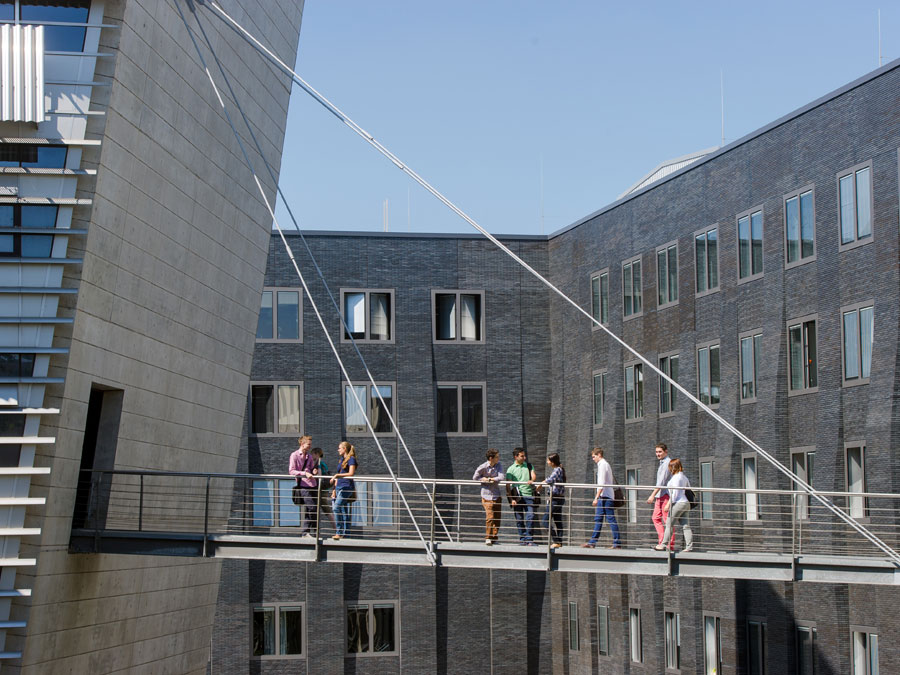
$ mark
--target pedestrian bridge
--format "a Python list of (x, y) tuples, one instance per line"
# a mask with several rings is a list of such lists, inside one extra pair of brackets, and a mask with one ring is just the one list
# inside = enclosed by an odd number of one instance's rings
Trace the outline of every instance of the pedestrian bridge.
[[(683, 553), (683, 536), (677, 532), (675, 552), (653, 550), (657, 538), (646, 499), (653, 486), (624, 485), (625, 504), (616, 510), (623, 548), (610, 550), (611, 535), (605, 523), (597, 548), (583, 548), (593, 529), (595, 485), (567, 483), (562, 547), (552, 548), (541, 521), (548, 508), (546, 495), (535, 516), (534, 546), (520, 546), (512, 509), (504, 500), (499, 543), (486, 546), (479, 484), (474, 481), (361, 476), (357, 480), (357, 500), (352, 504), (349, 536), (336, 541), (325, 481), (318, 491), (322, 504), (308, 524), (313, 536), (299, 536), (303, 524), (300, 509), (290, 500), (294, 478), (283, 475), (213, 474), (141, 471), (94, 471), (80, 483), (70, 543), (71, 553), (103, 553), (316, 562), (453, 567), (839, 583), (900, 585), (900, 566), (897, 561), (805, 493), (797, 491), (694, 488), (699, 504), (689, 513), (695, 548)], [(895, 551), (900, 543), (900, 495), (877, 493), (818, 493), (866, 525), (866, 529)]]

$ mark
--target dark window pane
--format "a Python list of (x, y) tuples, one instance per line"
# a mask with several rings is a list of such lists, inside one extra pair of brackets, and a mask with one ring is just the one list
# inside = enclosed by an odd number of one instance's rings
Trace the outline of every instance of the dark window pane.
[(719, 391), (720, 385), (720, 371), (719, 346), (711, 346), (709, 349), (709, 358), (710, 362), (709, 366), (710, 380), (710, 404), (718, 404), (720, 401), (720, 395)]
[(813, 198), (812, 191), (808, 191), (800, 195), (800, 200), (801, 222), (800, 228), (801, 242), (801, 257), (804, 258), (811, 256), (814, 251), (814, 221)]
[(458, 412), (457, 387), (452, 386), (450, 387), (438, 387), (437, 394), (437, 412), (436, 426), (438, 432), (448, 432), (453, 433), (458, 431)]
[(0, 467), (14, 467), (19, 465), (20, 461), (20, 457), (21, 445), (7, 445), (0, 445)]
[(713, 229), (707, 233), (707, 252), (709, 289), (718, 288), (718, 264), (717, 241), (717, 230)]
[(21, 253), (22, 257), (42, 258), (49, 258), (51, 255), (53, 240), (53, 235), (21, 235)]
[(393, 605), (380, 605), (376, 604), (373, 609), (374, 620), (373, 643), (373, 651), (378, 652), (391, 652), (396, 651), (394, 629), (394, 609)]
[(696, 278), (696, 291), (700, 293), (707, 290), (706, 253), (706, 240), (705, 235), (697, 235), (695, 242)]
[(31, 168), (64, 168), (67, 154), (67, 146), (44, 146), (34, 145), (32, 146), (22, 146), (22, 152), (20, 152), (20, 163), (22, 167)]
[[(392, 426), (387, 412), (392, 412), (392, 386), (388, 385), (379, 385), (372, 388), (371, 403), (371, 423), (375, 432), (382, 433), (388, 433), (392, 431)], [(378, 393), (382, 397), (379, 401)]]
[(810, 321), (805, 324), (806, 330), (806, 341), (807, 339), (806, 349), (808, 372), (808, 385), (810, 388), (817, 387), (817, 364), (816, 325), (814, 321)]
[(57, 206), (21, 206), (21, 226), (27, 228), (52, 228), (56, 227), (57, 211)]
[(787, 253), (787, 262), (791, 263), (799, 260), (799, 230), (800, 222), (799, 201), (799, 197), (792, 197), (785, 202), (785, 218)]
[(251, 389), (251, 432), (257, 434), (274, 432), (274, 403), (273, 386), (269, 385), (253, 385)]
[(642, 290), (641, 269), (641, 265), (640, 261), (635, 261), (632, 265), (633, 291), (633, 309), (634, 313), (640, 313), (642, 309)]
[(0, 234), (0, 255), (13, 255), (15, 252), (15, 236), (11, 234)]
[(466, 433), (477, 433), (483, 431), (483, 389), (479, 386), (462, 386), (462, 413), (463, 411), (462, 431)]
[(274, 612), (274, 608), (257, 608), (253, 610), (253, 619), (252, 652), (253, 656), (273, 655), (275, 653), (274, 642), (275, 635), (274, 624), (275, 619)]
[(743, 278), (750, 275), (750, 221), (749, 217), (743, 217), (738, 220), (739, 258), (739, 278)]
[(280, 640), (279, 653), (283, 655), (302, 654), (302, 610), (298, 607), (286, 607), (280, 609)]
[(763, 236), (762, 227), (762, 212), (756, 212), (751, 215), (752, 260), (752, 275), (761, 274), (763, 270), (762, 251), (762, 240)]
[(361, 653), (369, 651), (368, 618), (368, 606), (352, 606), (347, 608), (347, 637), (348, 653)]
[(277, 294), (277, 333), (278, 339), (299, 339), (299, 293), (296, 291), (279, 291)]
[(601, 289), (600, 287), (601, 295), (601, 314), (600, 319), (601, 323), (608, 323), (609, 311), (609, 279), (608, 274), (603, 274), (600, 279)]
[(14, 215), (15, 211), (14, 206), (10, 205), (0, 205), (0, 227), (15, 227)]
[(258, 320), (257, 335), (257, 339), (272, 339), (273, 335), (273, 291), (264, 291), (261, 298), (261, 306)]
[(0, 0), (0, 21), (13, 21), (15, 17), (15, 5), (14, 0)]
[(23, 436), (25, 424), (25, 415), (14, 414), (10, 415), (5, 414), (0, 416), (0, 436), (19, 437)]
[[(55, 22), (86, 23), (89, 15), (90, 0), (20, 0), (20, 17), (22, 21)], [(54, 26), (45, 26), (44, 33), (45, 51), (60, 51), (77, 52), (83, 50), (86, 27)]]
[(456, 339), (456, 294), (436, 294), (435, 299), (436, 323), (436, 339), (441, 340), (452, 340)]

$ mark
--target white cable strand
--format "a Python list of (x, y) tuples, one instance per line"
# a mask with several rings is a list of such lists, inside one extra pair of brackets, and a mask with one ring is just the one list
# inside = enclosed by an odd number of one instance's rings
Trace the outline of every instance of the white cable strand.
[[(184, 15), (176, 0), (175, 5), (182, 19), (212, 86), (224, 112), (265, 205), (284, 244), (292, 264), (299, 278), (330, 347), (336, 358), (343, 374), (348, 382), (352, 381), (328, 332), (321, 315), (290, 248), (287, 244), (284, 234), (276, 218), (272, 207), (237, 131), (233, 123), (213, 78), (209, 71), (204, 58)], [(431, 544), (424, 536), (416, 520), (391, 467), (381, 444), (372, 426), (365, 408), (358, 396), (355, 389), (351, 387), (353, 397), (362, 412), (370, 431), (403, 503), (424, 546), (427, 558), (432, 565), (437, 564)], [(207, 36), (198, 22), (198, 28)], [(212, 49), (207, 38), (207, 45)]]
[(764, 458), (780, 472), (885, 553), (895, 564), (900, 565), (900, 555), (871, 532), (849, 516), (827, 499), (819, 495), (813, 487), (779, 462), (775, 457), (766, 451), (663, 372), (649, 360), (617, 336), (487, 231), (404, 163), (367, 132), (307, 83), (292, 69), (223, 10), (214, 0), (208, 4), (234, 27), (236, 31), (292, 77), (294, 81), (317, 101), (430, 193), (521, 265), (551, 290), (589, 319), (656, 373), (748, 446)]

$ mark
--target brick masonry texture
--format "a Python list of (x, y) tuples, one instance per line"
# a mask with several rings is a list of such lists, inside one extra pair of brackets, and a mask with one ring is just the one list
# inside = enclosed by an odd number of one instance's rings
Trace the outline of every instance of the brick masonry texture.
[[(821, 101), (708, 159), (547, 239), (508, 239), (511, 247), (584, 307), (590, 307), (590, 273), (609, 267), (610, 329), (652, 360), (662, 353), (679, 353), (679, 383), (696, 392), (698, 344), (717, 341), (721, 350), (721, 414), (789, 467), (792, 448), (813, 447), (817, 453), (813, 485), (822, 490), (845, 490), (844, 443), (865, 442), (867, 490), (896, 492), (900, 478), (892, 460), (898, 433), (898, 221), (898, 148), (900, 144), (900, 67), (894, 65)], [(396, 344), (361, 346), (376, 379), (395, 381), (399, 423), (424, 476), (468, 478), (488, 447), (497, 447), (507, 463), (511, 447), (524, 444), (538, 468), (545, 452), (560, 452), (571, 480), (591, 480), (590, 447), (603, 445), (621, 483), (627, 468), (640, 468), (644, 484), (655, 475), (654, 443), (664, 440), (698, 485), (700, 458), (712, 458), (716, 487), (741, 487), (741, 445), (681, 397), (672, 416), (658, 416), (658, 378), (645, 370), (644, 417), (633, 424), (624, 422), (624, 350), (489, 244), (475, 237), (317, 234), (306, 237), (332, 291), (343, 287), (396, 289)], [(483, 570), (438, 570), (310, 565), (317, 591), (327, 588), (332, 602), (312, 601), (309, 607), (310, 660), (294, 663), (313, 672), (659, 673), (665, 671), (664, 611), (680, 613), (682, 673), (703, 671), (703, 615), (721, 619), (723, 673), (748, 673), (747, 619), (766, 623), (766, 672), (794, 672), (796, 664), (795, 622), (815, 622), (817, 673), (850, 672), (850, 626), (864, 625), (888, 636), (897, 619), (898, 594), (895, 589), (801, 583), (533, 573)], [(305, 430), (332, 456), (341, 432), (341, 376), (306, 302), (303, 345), (258, 344), (253, 358), (252, 379), (304, 381)], [(248, 601), (270, 601), (286, 592), (269, 570), (245, 573), (246, 563), (224, 564), (225, 583), (242, 585), (220, 600), (215, 652), (220, 654), (219, 672), (246, 672), (250, 635)], [(341, 604), (368, 593), (400, 600), (402, 656), (382, 659), (343, 659)], [(439, 288), (485, 290), (486, 339), (484, 345), (432, 345), (430, 290)], [(461, 439), (434, 436), (433, 386), (443, 379), (487, 382), (487, 437)], [(872, 243), (839, 251), (838, 172), (871, 161), (874, 205)], [(870, 383), (859, 387), (841, 386), (841, 307), (873, 301), (875, 333)], [(816, 260), (784, 269), (784, 195), (810, 185), (815, 191)], [(788, 396), (787, 322), (813, 313), (818, 319), (818, 392)], [(763, 276), (743, 284), (737, 281), (737, 215), (752, 208), (763, 210)], [(719, 234), (719, 290), (698, 298), (694, 291), (694, 231), (715, 226)], [(240, 461), (245, 471), (284, 471), (294, 438), (248, 438)], [(739, 334), (753, 329), (762, 333), (757, 402), (740, 401)], [(678, 303), (658, 310), (655, 248), (672, 240), (678, 243)], [(643, 315), (626, 321), (622, 315), (622, 262), (640, 256), (643, 269)], [(272, 238), (266, 286), (298, 286), (279, 239)], [(641, 609), (644, 663), (629, 660), (628, 609)], [(595, 370), (607, 371), (603, 426), (593, 428), (591, 379)], [(289, 238), (318, 302), (325, 304), (324, 292), (297, 237)], [(610, 656), (598, 655), (597, 604), (609, 607)], [(761, 487), (789, 489), (789, 481), (760, 457), (757, 472)], [(878, 646), (881, 672), (900, 672), (900, 650), (883, 638)], [(578, 602), (580, 650), (569, 651), (567, 603)], [(363, 472), (383, 473), (371, 440), (359, 437)], [(391, 461), (403, 476), (410, 472), (394, 440), (387, 441)], [(298, 573), (288, 597), (306, 598), (310, 580)], [(747, 540), (765, 536), (765, 522), (743, 527)], [(362, 374), (348, 346), (340, 347), (354, 378)], [(640, 509), (638, 529), (650, 528), (649, 508)], [(695, 534), (701, 543), (708, 525), (692, 517)], [(329, 331), (339, 336), (334, 310), (328, 309)], [(282, 666), (256, 662), (260, 672), (278, 672)]]

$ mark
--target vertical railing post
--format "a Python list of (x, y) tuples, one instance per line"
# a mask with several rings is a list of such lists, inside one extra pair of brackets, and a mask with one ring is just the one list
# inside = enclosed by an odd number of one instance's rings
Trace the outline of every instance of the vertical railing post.
[(139, 509), (138, 520), (138, 532), (142, 531), (143, 501), (144, 503), (144, 476), (142, 473), (140, 476)]
[[(798, 519), (797, 530), (798, 530), (797, 539), (797, 556), (802, 555), (802, 519)], [(807, 505), (807, 516), (809, 516), (809, 505)], [(804, 493), (804, 498), (808, 499), (805, 494)]]
[(320, 538), (321, 507), (322, 479), (320, 475), (317, 480), (316, 505), (315, 539), (315, 559), (317, 562), (319, 558)]
[(435, 487), (435, 483), (432, 483), (431, 490), (431, 504), (430, 527), (430, 542), (432, 549), (434, 545), (435, 535), (436, 505), (435, 507), (436, 500)]
[(99, 553), (100, 532), (99, 511), (99, 497), (101, 478), (102, 472), (96, 471), (92, 474), (93, 492), (93, 512), (91, 516), (94, 522), (94, 552)]
[(798, 506), (798, 495), (796, 492), (792, 492), (791, 501), (791, 528), (792, 532), (791, 547), (791, 555), (793, 556), (797, 555), (797, 528), (799, 520), (797, 516)]
[(572, 531), (573, 527), (572, 518), (572, 504), (573, 500), (571, 495), (567, 493), (567, 518), (566, 537), (566, 541), (567, 545), (571, 545)]
[(208, 528), (209, 512), (210, 481), (212, 477), (208, 476), (206, 478), (205, 499), (204, 522), (203, 540), (202, 553), (203, 557), (207, 557)]
[(462, 486), (458, 484), (456, 487), (457, 499), (456, 517), (457, 529), (457, 542), (459, 542), (461, 538), (461, 531), (462, 527), (461, 518), (461, 490)]

